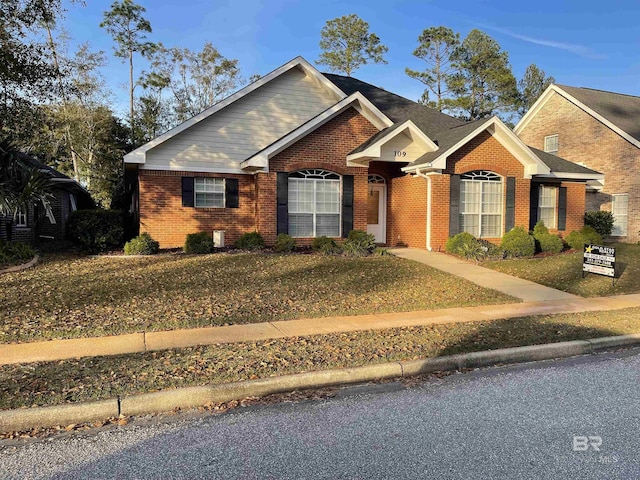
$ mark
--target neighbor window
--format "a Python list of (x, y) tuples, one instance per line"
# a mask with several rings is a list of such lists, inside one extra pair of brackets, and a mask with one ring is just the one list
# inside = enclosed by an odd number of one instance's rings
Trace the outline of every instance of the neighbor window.
[(460, 229), (479, 238), (500, 238), (502, 234), (503, 188), (502, 177), (492, 172), (486, 171), (476, 171), (461, 175), (460, 190)]
[(557, 155), (558, 151), (558, 135), (556, 134), (554, 135), (546, 136), (544, 140), (544, 151), (552, 154)]
[(26, 227), (27, 225), (27, 212), (24, 208), (20, 208), (17, 213), (16, 220), (16, 226), (21, 227)]
[(627, 236), (628, 214), (628, 194), (614, 194), (612, 197), (612, 212), (615, 219), (612, 234), (612, 236)]
[(220, 178), (215, 178), (197, 177), (194, 179), (195, 201), (195, 207), (212, 207), (223, 208), (225, 205), (225, 188), (224, 179)]
[(288, 184), (288, 216), (289, 234), (293, 237), (339, 237), (341, 222), (341, 195), (340, 188), (341, 184), (339, 175), (325, 170), (312, 169), (295, 172), (289, 175)]
[(557, 196), (558, 188), (553, 186), (547, 186), (541, 185), (539, 189), (538, 220), (542, 220), (547, 228), (557, 228)]

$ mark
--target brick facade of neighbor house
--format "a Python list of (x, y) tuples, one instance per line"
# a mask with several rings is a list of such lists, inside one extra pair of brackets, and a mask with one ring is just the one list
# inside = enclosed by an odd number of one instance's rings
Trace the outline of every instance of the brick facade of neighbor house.
[[(519, 133), (519, 137), (527, 144), (543, 150), (545, 136), (558, 134), (558, 155), (570, 161), (584, 165), (605, 175), (604, 189), (600, 192), (587, 192), (585, 210), (611, 210), (611, 194), (629, 193), (628, 218), (628, 237), (620, 237), (621, 241), (634, 243), (640, 240), (638, 233), (640, 229), (640, 150), (617, 133), (556, 92), (553, 94), (529, 120)], [(567, 233), (575, 228), (567, 225)], [(574, 184), (573, 189), (581, 188)]]
[[(184, 246), (186, 234), (204, 231), (212, 235), (214, 230), (225, 230), (225, 244), (232, 244), (241, 234), (256, 230), (255, 199), (256, 189), (254, 175), (244, 175), (167, 171), (139, 170), (139, 193), (140, 233), (148, 232), (164, 248), (172, 248)], [(239, 186), (239, 208), (199, 208), (182, 206), (182, 177), (198, 177), (237, 178)]]

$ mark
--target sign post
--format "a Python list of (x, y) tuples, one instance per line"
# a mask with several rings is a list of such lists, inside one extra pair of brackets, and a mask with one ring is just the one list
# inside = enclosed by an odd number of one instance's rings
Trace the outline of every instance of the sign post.
[(590, 244), (584, 244), (583, 261), (583, 278), (586, 273), (591, 273), (611, 277), (613, 282), (615, 282), (615, 248)]

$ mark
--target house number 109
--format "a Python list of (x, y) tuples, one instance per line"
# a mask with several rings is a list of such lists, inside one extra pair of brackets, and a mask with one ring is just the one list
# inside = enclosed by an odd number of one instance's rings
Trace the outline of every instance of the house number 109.
[(406, 157), (407, 154), (406, 151), (394, 151), (394, 156), (397, 157)]

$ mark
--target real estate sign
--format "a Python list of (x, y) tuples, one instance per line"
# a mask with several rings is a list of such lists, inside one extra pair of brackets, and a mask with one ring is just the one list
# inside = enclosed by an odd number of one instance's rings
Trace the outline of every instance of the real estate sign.
[(583, 275), (586, 272), (615, 278), (615, 248), (590, 244), (584, 246), (583, 259)]

